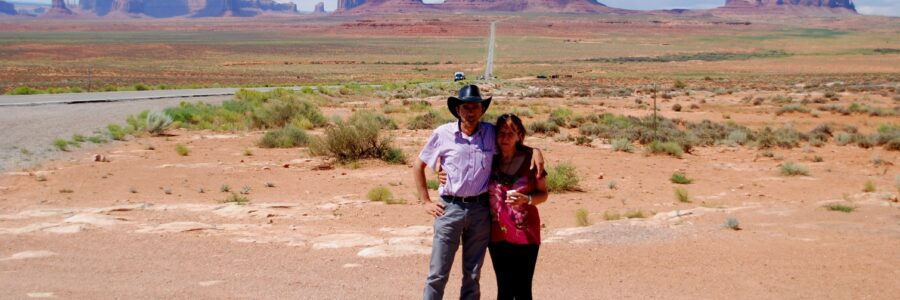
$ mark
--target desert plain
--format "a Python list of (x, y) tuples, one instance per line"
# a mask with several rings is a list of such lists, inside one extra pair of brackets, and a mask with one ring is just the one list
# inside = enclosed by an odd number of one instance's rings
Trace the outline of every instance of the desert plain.
[[(150, 89), (225, 86), (275, 86), (298, 87), (269, 93), (243, 92), (228, 99), (167, 99), (162, 109), (156, 100), (136, 101), (115, 109), (116, 127), (87, 121), (109, 117), (102, 104), (85, 111), (67, 106), (1, 107), (0, 127), (17, 130), (3, 139), (3, 173), (0, 177), (0, 298), (126, 299), (269, 298), (312, 299), (420, 299), (428, 266), (432, 220), (418, 204), (410, 168), (434, 126), (449, 121), (445, 101), (464, 83), (478, 84), (495, 99), (485, 120), (507, 111), (520, 114), (531, 131), (525, 143), (544, 151), (554, 185), (548, 202), (539, 206), (544, 230), (533, 293), (540, 299), (760, 299), (894, 299), (900, 292), (900, 173), (897, 168), (900, 145), (900, 21), (887, 17), (690, 16), (664, 15), (595, 16), (536, 14), (437, 15), (355, 16), (250, 19), (100, 20), (0, 20), (0, 89), (10, 93), (23, 86), (35, 89)], [(483, 71), (488, 23), (498, 21), (494, 81), (473, 80)], [(374, 142), (386, 149), (341, 153), (339, 133)], [(496, 285), (489, 257), (481, 275), (483, 298), (494, 298)], [(146, 109), (174, 119), (162, 131), (152, 132)], [(460, 276), (458, 261), (447, 289), (447, 298), (458, 298)], [(469, 81), (451, 82), (454, 71), (466, 71)], [(42, 130), (57, 123), (69, 130)]]

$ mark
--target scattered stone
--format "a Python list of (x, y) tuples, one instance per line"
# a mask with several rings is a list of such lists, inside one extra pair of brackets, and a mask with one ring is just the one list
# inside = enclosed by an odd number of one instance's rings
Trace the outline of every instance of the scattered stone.
[(77, 223), (88, 224), (98, 226), (109, 226), (114, 225), (119, 222), (116, 218), (106, 215), (87, 213), (83, 213), (81, 214), (77, 214), (66, 219), (62, 222), (69, 223)]
[(95, 162), (108, 162), (110, 161), (106, 156), (99, 154), (95, 154), (93, 158)]
[(208, 224), (196, 222), (170, 222), (172, 223), (167, 223), (156, 226), (150, 226), (134, 231), (140, 233), (175, 233), (195, 231), (211, 229), (215, 229), (215, 226)]
[(38, 250), (36, 251), (27, 251), (16, 253), (9, 257), (5, 258), (0, 258), (0, 261), (11, 260), (17, 260), (37, 258), (41, 258), (53, 256), (58, 255), (52, 251), (42, 250)]
[(431, 226), (415, 225), (413, 226), (398, 228), (385, 227), (380, 229), (380, 231), (394, 235), (401, 236), (408, 236), (431, 235), (432, 230), (433, 230)]
[(32, 292), (25, 295), (30, 298), (56, 298), (55, 294), (52, 292)]
[(329, 163), (324, 163), (313, 167), (312, 170), (316, 171), (333, 170), (334, 168), (335, 167), (331, 164)]
[(43, 229), (44, 233), (45, 232), (60, 234), (71, 234), (80, 232), (85, 230), (85, 226), (82, 224), (74, 224), (70, 225), (66, 225), (51, 227)]
[(398, 244), (396, 245), (380, 245), (363, 249), (357, 253), (358, 256), (367, 258), (382, 257), (396, 257), (416, 255), (429, 255), (431, 252), (431, 246)]
[(363, 234), (353, 233), (348, 233), (346, 234), (336, 234), (321, 236), (312, 240), (313, 245), (312, 246), (313, 249), (328, 249), (345, 248), (363, 246), (370, 246), (379, 245), (385, 242), (381, 239), (376, 237)]
[(211, 280), (209, 281), (202, 281), (198, 283), (200, 286), (207, 287), (220, 284), (224, 282), (225, 281), (219, 280)]

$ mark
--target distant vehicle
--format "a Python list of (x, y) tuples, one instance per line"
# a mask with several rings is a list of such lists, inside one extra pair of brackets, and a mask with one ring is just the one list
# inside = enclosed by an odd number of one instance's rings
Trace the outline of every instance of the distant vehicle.
[(540, 74), (535, 77), (538, 79), (547, 79), (547, 76), (543, 74)]
[(462, 72), (455, 72), (454, 77), (454, 81), (458, 81), (465, 80), (465, 74)]

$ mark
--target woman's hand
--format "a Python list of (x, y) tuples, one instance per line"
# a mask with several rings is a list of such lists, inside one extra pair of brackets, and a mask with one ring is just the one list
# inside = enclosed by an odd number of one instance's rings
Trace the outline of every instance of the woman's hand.
[(535, 148), (533, 150), (532, 159), (530, 163), (530, 169), (535, 170), (536, 172), (536, 178), (541, 179), (545, 170), (544, 165), (544, 159), (542, 153), (539, 149)]
[(438, 174), (438, 180), (442, 185), (446, 183), (447, 179), (447, 174), (445, 171), (441, 170)]
[(525, 194), (520, 193), (516, 190), (509, 190), (506, 195), (507, 197), (505, 201), (507, 204), (514, 205), (518, 205), (527, 204), (529, 199), (529, 196)]

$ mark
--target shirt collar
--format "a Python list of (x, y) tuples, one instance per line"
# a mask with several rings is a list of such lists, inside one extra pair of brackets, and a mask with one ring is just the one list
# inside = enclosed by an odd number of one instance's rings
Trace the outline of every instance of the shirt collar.
[[(459, 119), (457, 122), (457, 125), (454, 129), (453, 133), (463, 134), (462, 130), (461, 129), (461, 122)], [(481, 130), (482, 126), (483, 127), (480, 121), (479, 121), (478, 125), (475, 130), (471, 136), (475, 136), (479, 134)]]

